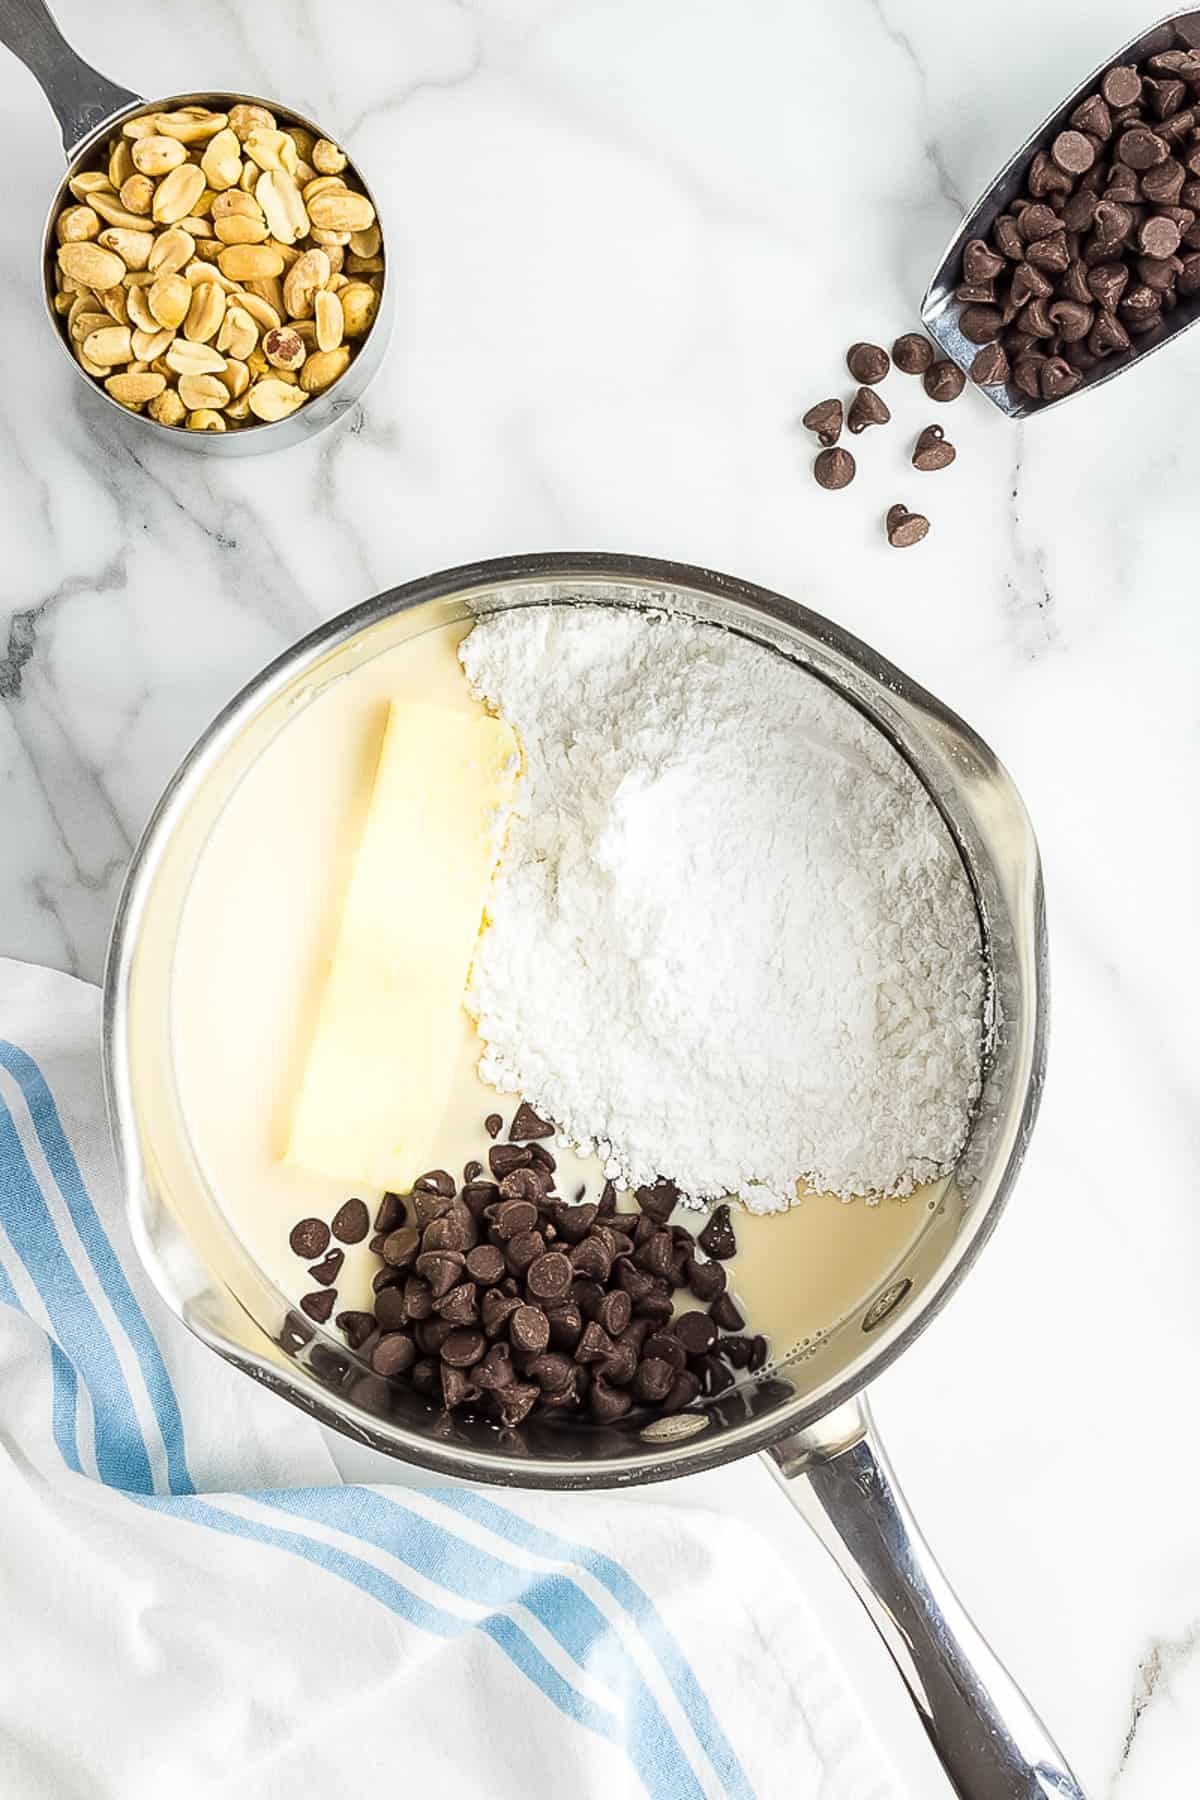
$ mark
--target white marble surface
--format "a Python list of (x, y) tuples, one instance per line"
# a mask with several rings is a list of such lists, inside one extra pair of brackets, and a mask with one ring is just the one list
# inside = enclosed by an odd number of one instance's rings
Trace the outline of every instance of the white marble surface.
[[(847, 383), (839, 358), (847, 342), (903, 330), (962, 204), (1081, 73), (1148, 21), (1128, 0), (954, 8), (917, 0), (416, 0), (319, 7), (295, 0), (62, 0), (60, 19), (84, 55), (141, 92), (225, 85), (286, 97), (348, 139), (384, 203), (400, 304), (390, 358), (361, 411), (341, 432), (286, 455), (228, 465), (114, 437), (50, 345), (37, 291), (36, 236), (61, 164), (53, 120), (27, 72), (0, 54), (0, 131), (8, 156), (0, 260), (4, 347), (0, 393), (0, 950), (97, 977), (124, 862), (159, 789), (191, 739), (238, 683), (303, 629), (384, 586), (474, 556), (549, 547), (629, 550), (709, 563), (798, 596), (872, 642), (971, 719), (1005, 759), (1027, 798), (1046, 857), (1054, 978), (1051, 1074), (1044, 1111), (1016, 1198), (985, 1259), (947, 1313), (879, 1387), (876, 1408), (919, 1514), (980, 1622), (1044, 1711), (1093, 1796), (1145, 1800), (1194, 1793), (1200, 1759), (1200, 1540), (1190, 1414), (1200, 1385), (1198, 1031), (1189, 966), (1197, 912), (1197, 592), (1189, 550), (1200, 464), (1194, 421), (1200, 333), (1108, 388), (1022, 431), (973, 394), (939, 417), (961, 449), (949, 473), (915, 476), (905, 446), (932, 412), (915, 383), (889, 381), (898, 427), (862, 441), (859, 482), (837, 497), (816, 490), (798, 414)], [(764, 1474), (762, 1524), (790, 1549), (915, 1798), (944, 1790), (849, 1595), (783, 1515)], [(878, 520), (891, 500), (926, 503), (935, 525), (926, 545), (899, 556), (883, 545)]]

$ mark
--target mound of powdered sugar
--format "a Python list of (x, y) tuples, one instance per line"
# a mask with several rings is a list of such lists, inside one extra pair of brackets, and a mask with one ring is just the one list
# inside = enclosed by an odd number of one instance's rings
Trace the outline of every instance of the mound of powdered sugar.
[(785, 658), (712, 627), (664, 614), (560, 604), (509, 611), (476, 624), (459, 651), (471, 688), (518, 729), (527, 770), (492, 893), (467, 995), (484, 1045), (480, 1073), (502, 1091), (521, 1093), (573, 1143), (598, 1149), (615, 1179), (634, 1185), (667, 1176), (696, 1199), (738, 1192), (755, 1210), (789, 1205), (799, 1177), (844, 1196), (905, 1192), (954, 1164), (978, 1090), (984, 982), (979, 932), (970, 886), (943, 822), (908, 765), (851, 706)]

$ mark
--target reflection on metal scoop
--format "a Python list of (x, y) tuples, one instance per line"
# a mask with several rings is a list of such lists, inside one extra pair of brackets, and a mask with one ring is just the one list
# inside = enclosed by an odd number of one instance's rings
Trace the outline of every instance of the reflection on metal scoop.
[[(944, 354), (968, 375), (979, 346), (965, 338), (958, 325), (963, 306), (955, 297), (964, 246), (971, 238), (986, 237), (995, 221), (1020, 192), (1030, 162), (1037, 151), (1048, 148), (1081, 101), (1096, 88), (1106, 71), (1117, 63), (1140, 62), (1163, 51), (1186, 45), (1200, 49), (1200, 10), (1188, 10), (1162, 20), (1111, 55), (1071, 93), (1018, 150), (980, 197), (952, 238), (923, 298), (921, 313), (924, 326)], [(1157, 327), (1137, 340), (1137, 346), (1088, 374), (1073, 394), (1088, 392), (1119, 375), (1193, 325), (1200, 316), (1200, 293), (1184, 299)], [(1010, 383), (981, 389), (1000, 410), (1016, 420), (1044, 412), (1064, 399), (1030, 398)]]

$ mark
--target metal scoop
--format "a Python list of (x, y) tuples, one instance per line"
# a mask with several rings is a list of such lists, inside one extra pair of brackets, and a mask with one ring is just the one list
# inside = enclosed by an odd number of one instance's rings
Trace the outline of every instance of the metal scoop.
[[(1171, 48), (1200, 47), (1200, 10), (1188, 10), (1160, 21), (1110, 56), (1071, 93), (1018, 150), (983, 193), (952, 238), (923, 298), (921, 315), (924, 327), (946, 356), (967, 374), (980, 347), (965, 338), (958, 325), (963, 306), (955, 297), (965, 244), (975, 237), (986, 237), (997, 219), (1020, 192), (1030, 162), (1037, 151), (1048, 148), (1080, 102), (1095, 90), (1106, 71), (1116, 64), (1140, 61)], [(983, 387), (982, 392), (1003, 412), (1017, 420), (1042, 412), (1075, 394), (1088, 392), (1118, 376), (1193, 325), (1200, 316), (1200, 293), (1185, 299), (1151, 332), (1137, 338), (1137, 346), (1086, 374), (1080, 386), (1058, 399), (1031, 398), (1010, 384)]]
[[(201, 103), (222, 111), (239, 102), (265, 105), (285, 126), (300, 126), (317, 137), (325, 135), (320, 125), (276, 101), (242, 93), (190, 93), (168, 96), (149, 105), (145, 99), (109, 80), (84, 61), (67, 43), (43, 0), (0, 0), (0, 39), (30, 70), (43, 90), (59, 122), (69, 166), (50, 207), (42, 243), (43, 286), (48, 320), (61, 350), (86, 389), (135, 432), (152, 434), (198, 453), (228, 457), (253, 454), (298, 443), (329, 426), (358, 401), (379, 366), (388, 342), (395, 288), (386, 263), (376, 318), (360, 349), (340, 378), (287, 418), (225, 433), (191, 431), (162, 423), (122, 406), (89, 376), (72, 355), (54, 311), (55, 224), (73, 176), (90, 166), (98, 146), (125, 117), (147, 110), (164, 111)], [(375, 201), (356, 164), (355, 175), (374, 205)]]

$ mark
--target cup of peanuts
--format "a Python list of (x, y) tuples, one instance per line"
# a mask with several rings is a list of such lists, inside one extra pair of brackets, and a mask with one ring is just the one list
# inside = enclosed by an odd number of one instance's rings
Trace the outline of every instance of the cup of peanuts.
[(91, 136), (76, 157), (49, 217), (45, 247), (46, 295), (63, 345), (77, 369), (111, 405), (189, 446), (228, 454), (282, 447), (323, 428), (355, 404), (381, 359), (390, 320), (387, 268), (378, 211), (365, 183), (338, 144), (301, 116), (250, 96), (207, 95), (127, 107)]

